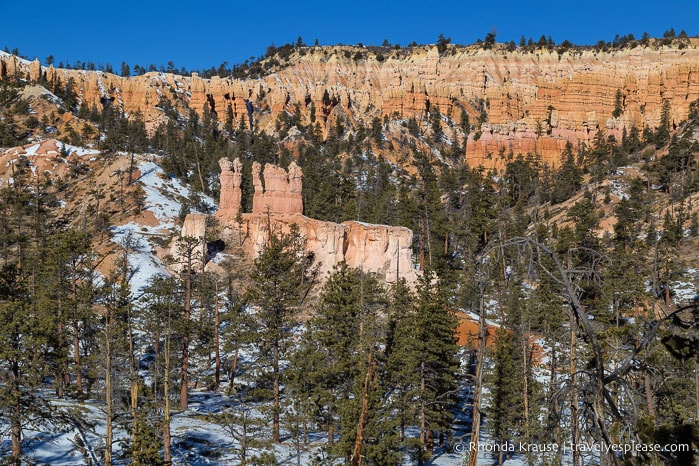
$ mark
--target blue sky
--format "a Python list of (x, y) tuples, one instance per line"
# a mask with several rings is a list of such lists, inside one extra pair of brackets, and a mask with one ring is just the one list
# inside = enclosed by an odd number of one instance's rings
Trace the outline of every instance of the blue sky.
[(216, 66), (225, 61), (231, 64), (264, 54), (267, 45), (294, 42), (300, 35), (308, 45), (317, 38), (321, 45), (338, 44), (381, 44), (385, 38), (393, 44), (434, 43), (440, 32), (457, 43), (470, 44), (495, 29), (499, 42), (532, 37), (535, 41), (542, 35), (551, 36), (558, 44), (566, 39), (577, 44), (593, 44), (602, 39), (610, 41), (617, 35), (633, 34), (639, 38), (646, 31), (656, 38), (672, 26), (678, 34), (683, 29), (690, 35), (699, 35), (699, 0), (683, 0), (662, 2), (615, 0), (601, 3), (573, 1), (448, 0), (388, 2), (362, 0), (345, 2), (295, 1), (230, 1), (195, 0), (98, 2), (85, 0), (57, 2), (0, 0), (0, 47), (18, 48), (21, 54), (44, 61), (49, 54), (53, 54), (57, 62), (92, 61), (97, 64), (110, 62), (117, 70), (122, 61), (143, 66), (167, 64), (171, 59), (177, 67), (192, 69)]

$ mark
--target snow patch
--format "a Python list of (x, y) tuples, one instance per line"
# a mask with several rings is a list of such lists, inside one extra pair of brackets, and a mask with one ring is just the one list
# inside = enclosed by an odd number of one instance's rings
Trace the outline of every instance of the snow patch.
[(114, 233), (111, 240), (128, 250), (128, 260), (131, 270), (129, 278), (130, 289), (133, 296), (140, 296), (142, 288), (146, 286), (150, 279), (156, 275), (160, 275), (164, 276), (169, 275), (164, 265), (155, 254), (152, 246), (148, 239), (148, 235), (158, 234), (151, 231), (153, 227), (148, 227), (131, 222), (127, 224), (109, 229)]

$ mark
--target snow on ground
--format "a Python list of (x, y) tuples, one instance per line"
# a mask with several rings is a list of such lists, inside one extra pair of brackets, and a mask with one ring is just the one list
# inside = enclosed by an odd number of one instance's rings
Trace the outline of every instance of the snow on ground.
[(39, 144), (37, 143), (25, 149), (25, 155), (29, 156), (36, 155), (36, 152), (39, 148), (41, 144)]
[[(81, 147), (75, 146), (65, 143), (61, 142), (57, 142), (58, 149), (67, 152), (68, 155), (75, 155), (79, 156), (92, 155), (97, 155), (101, 153), (100, 150)], [(25, 148), (23, 155), (30, 156), (37, 155), (37, 151), (38, 151), (42, 144), (43, 143), (37, 143)]]
[[(135, 182), (140, 183), (145, 193), (145, 209), (151, 212), (158, 221), (157, 225), (144, 225), (133, 222), (110, 228), (113, 233), (112, 241), (123, 246), (128, 243), (131, 250), (129, 257), (129, 264), (134, 269), (130, 280), (132, 293), (136, 296), (141, 294), (141, 290), (154, 275), (168, 275), (163, 263), (155, 254), (153, 239), (162, 238), (169, 232), (174, 231), (176, 220), (182, 207), (182, 201), (190, 198), (190, 191), (179, 180), (167, 176), (157, 164), (151, 161), (142, 161), (138, 166), (141, 175)], [(209, 206), (214, 206), (212, 198), (204, 197), (204, 203)]]
[(610, 180), (610, 188), (611, 194), (615, 196), (619, 199), (628, 198), (628, 196), (626, 193), (626, 184), (619, 180)]
[(684, 275), (684, 280), (677, 281), (671, 283), (671, 289), (674, 293), (674, 302), (678, 304), (687, 303), (691, 302), (697, 294), (695, 282), (696, 283), (699, 276), (699, 270), (692, 268), (686, 268)]
[(125, 225), (110, 228), (113, 234), (112, 241), (120, 245), (129, 249), (129, 264), (132, 269), (130, 280), (131, 291), (134, 296), (139, 296), (143, 287), (147, 284), (150, 279), (156, 275), (168, 275), (164, 265), (157, 257), (154, 252), (153, 246), (149, 240), (149, 235), (158, 234), (151, 231), (153, 229), (161, 229), (160, 225), (153, 227), (147, 227), (131, 222)]
[[(480, 317), (477, 313), (463, 309), (460, 312), (464, 313), (468, 318), (475, 322), (479, 322)], [(486, 325), (493, 327), (500, 327), (500, 324), (493, 321), (489, 319), (485, 319)], [(493, 314), (495, 308), (490, 308), (487, 302), (485, 306), (488, 314)], [(493, 300), (488, 303), (493, 303), (497, 304), (497, 301)]]
[[(31, 61), (28, 60), (20, 57), (21, 56), (14, 56), (17, 58), (18, 62), (22, 64), (27, 65), (31, 64)], [(0, 57), (8, 57), (12, 56), (11, 54), (2, 50), (0, 50)]]
[[(88, 464), (88, 460), (93, 464), (100, 464), (106, 431), (105, 413), (103, 404), (93, 402), (80, 404), (72, 401), (55, 399), (50, 391), (44, 391), (41, 396), (48, 401), (54, 414), (54, 422), (27, 423), (23, 428), (23, 453), (33, 460), (33, 464), (76, 466)], [(121, 451), (121, 444), (118, 440), (128, 435), (120, 426), (114, 424), (114, 453), (119, 455)], [(9, 440), (4, 440), (0, 445), (0, 455), (9, 454)], [(8, 425), (0, 425), (0, 429), (6, 429)]]
[[(172, 228), (182, 206), (181, 202), (182, 198), (189, 199), (191, 194), (189, 189), (182, 184), (177, 178), (170, 177), (163, 172), (162, 168), (155, 163), (150, 161), (146, 161), (139, 164), (139, 170), (142, 174), (136, 181), (141, 184), (146, 194), (146, 201), (147, 209), (151, 211), (161, 223), (160, 228)], [(216, 205), (213, 199), (207, 196), (203, 196), (204, 203), (212, 208)]]
[(68, 155), (76, 155), (80, 156), (91, 155), (97, 155), (101, 153), (100, 150), (81, 147), (75, 146), (68, 144), (64, 143), (60, 143), (59, 148), (60, 150), (61, 148), (65, 151), (67, 151)]

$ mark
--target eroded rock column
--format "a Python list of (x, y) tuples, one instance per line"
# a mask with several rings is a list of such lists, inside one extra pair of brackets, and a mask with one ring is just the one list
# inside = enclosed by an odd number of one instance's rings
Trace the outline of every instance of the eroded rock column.
[(231, 218), (235, 217), (241, 209), (242, 195), (241, 187), (242, 181), (242, 164), (237, 157), (232, 163), (227, 158), (223, 158), (218, 161), (221, 168), (220, 183), (220, 198), (218, 215), (222, 217)]

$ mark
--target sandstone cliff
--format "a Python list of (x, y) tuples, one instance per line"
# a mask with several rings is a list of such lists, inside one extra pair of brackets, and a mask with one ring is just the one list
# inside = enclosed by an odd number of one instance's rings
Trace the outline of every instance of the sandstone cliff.
[[(251, 213), (241, 213), (240, 190), (242, 179), (240, 171), (242, 165), (238, 159), (232, 162), (222, 158), (220, 165), (222, 169), (220, 203), (217, 215), (222, 227), (224, 240), (229, 244), (238, 245), (248, 257), (254, 257), (264, 248), (272, 234), (289, 234), (294, 224), (306, 241), (306, 250), (313, 256), (314, 264), (318, 267), (321, 280), (340, 262), (346, 261), (349, 266), (377, 274), (390, 283), (395, 283), (399, 277), (412, 284), (418, 279), (412, 259), (413, 232), (407, 228), (348, 221), (341, 224), (308, 218), (302, 215), (301, 191), (302, 187), (302, 171), (294, 162), (290, 164), (288, 171), (267, 163), (261, 180), (259, 164), (253, 166), (252, 176), (256, 190)], [(181, 236), (204, 237), (202, 214), (191, 214), (186, 217)], [(264, 192), (261, 186), (264, 179)]]
[[(562, 53), (540, 50), (531, 53), (458, 48), (440, 56), (435, 47), (426, 46), (391, 52), (382, 62), (370, 53), (362, 60), (351, 59), (356, 47), (308, 47), (303, 55), (294, 54), (289, 65), (262, 79), (238, 80), (222, 78), (203, 79), (198, 76), (185, 77), (156, 72), (125, 78), (102, 72), (90, 72), (42, 67), (37, 61), (31, 63), (6, 54), (0, 55), (0, 71), (6, 74), (24, 73), (37, 80), (42, 75), (49, 83), (72, 78), (83, 102), (99, 106), (107, 100), (129, 114), (139, 110), (151, 128), (165, 118), (159, 105), (164, 98), (170, 99), (181, 112), (187, 107), (202, 113), (205, 104), (223, 120), (229, 105), (237, 122), (248, 120), (247, 102), (253, 105), (252, 117), (257, 127), (273, 132), (276, 116), (283, 111), (293, 112), (297, 106), (307, 122), (312, 106), (320, 123), (332, 122), (339, 111), (355, 122), (369, 123), (371, 118), (387, 116), (396, 120), (413, 116), (424, 117), (435, 107), (454, 122), (460, 122), (462, 112), (467, 112), (473, 124), (483, 112), (488, 121), (476, 127), (467, 141), (465, 155), (471, 165), (498, 166), (497, 155), (500, 150), (524, 153), (536, 151), (546, 160), (555, 161), (566, 141), (589, 142), (600, 129), (619, 137), (624, 128), (649, 126), (654, 128), (659, 122), (664, 99), (671, 103), (673, 124), (686, 118), (689, 104), (699, 97), (699, 51), (693, 43), (688, 49), (640, 47), (613, 52), (577, 51)], [(623, 102), (622, 115), (612, 118), (617, 91), (621, 91)]]

